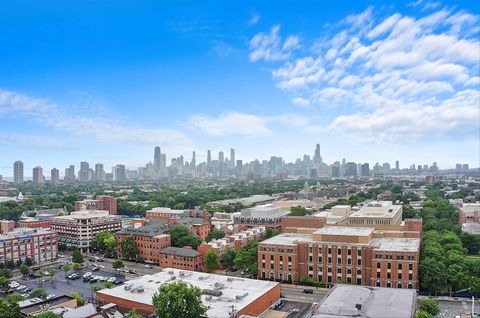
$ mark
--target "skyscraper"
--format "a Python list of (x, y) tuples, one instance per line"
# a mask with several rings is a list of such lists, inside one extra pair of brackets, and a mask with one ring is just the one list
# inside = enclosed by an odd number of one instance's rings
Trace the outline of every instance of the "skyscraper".
[(15, 161), (14, 166), (14, 183), (17, 184), (23, 183), (24, 179), (24, 169), (23, 162), (21, 161)]
[(88, 162), (81, 162), (80, 165), (80, 169), (78, 175), (78, 181), (81, 182), (86, 182), (90, 181), (89, 178), (89, 170), (90, 170)]
[(74, 182), (75, 180), (75, 167), (74, 165), (70, 165), (68, 169), (67, 167), (65, 170), (65, 176), (64, 178), (65, 182)]
[(361, 176), (364, 177), (368, 177), (370, 173), (369, 164), (367, 163), (365, 163), (361, 165)]
[(113, 181), (117, 181), (122, 182), (126, 181), (126, 171), (125, 166), (121, 164), (117, 164), (116, 166), (112, 168), (113, 180)]
[(346, 165), (345, 176), (350, 177), (356, 177), (357, 175), (357, 165), (353, 162), (347, 162)]
[(314, 157), (314, 163), (317, 169), (321, 166), (323, 162), (320, 152), (320, 144), (316, 144), (315, 152)]
[(193, 150), (191, 163), (192, 169), (195, 169), (196, 165), (196, 152), (194, 151)]
[(234, 168), (235, 164), (235, 152), (234, 148), (231, 148), (230, 151), (230, 168)]
[(154, 164), (153, 162), (154, 171), (157, 173), (159, 173), (161, 168), (161, 162), (160, 164), (161, 158), (161, 149), (158, 145), (154, 150)]
[(95, 166), (95, 181), (104, 181), (105, 179), (105, 173), (103, 164), (99, 163), (98, 162)]
[(211, 167), (211, 160), (212, 162), (211, 157), (211, 150), (207, 150), (207, 167)]
[(33, 168), (33, 184), (37, 185), (45, 183), (44, 182), (43, 167), (37, 166)]
[(59, 178), (59, 170), (57, 168), (53, 168), (52, 170), (51, 168), (51, 183), (54, 184), (58, 184), (60, 179)]
[(400, 170), (399, 163), (398, 159), (395, 163), (395, 168), (398, 172)]

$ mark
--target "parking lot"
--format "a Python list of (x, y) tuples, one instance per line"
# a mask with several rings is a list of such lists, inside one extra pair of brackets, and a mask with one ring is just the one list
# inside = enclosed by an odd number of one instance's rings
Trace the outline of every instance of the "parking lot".
[[(79, 274), (80, 278), (75, 280), (67, 279), (65, 273), (61, 270), (55, 273), (51, 281), (49, 277), (33, 278), (21, 278), (11, 279), (17, 281), (20, 285), (24, 285), (31, 288), (31, 289), (42, 288), (46, 290), (47, 294), (62, 295), (67, 295), (71, 292), (74, 291), (78, 293), (83, 297), (90, 300), (94, 297), (93, 288), (94, 285), (104, 286), (104, 282), (97, 282), (93, 283), (85, 282), (81, 277), (87, 272), (91, 272), (91, 268), (87, 267), (78, 271), (72, 271), (67, 274), (75, 273), (74, 272)], [(118, 280), (125, 281), (125, 274), (112, 273), (112, 272), (104, 270), (100, 270), (92, 273), (92, 274), (106, 277), (114, 277)], [(20, 292), (14, 292), (18, 294)]]
[[(453, 317), (460, 316), (460, 314), (465, 314), (469, 315), (471, 313), (471, 309), (472, 303), (470, 299), (459, 299), (458, 301), (440, 300), (438, 302), (441, 312), (438, 317)], [(480, 312), (480, 302), (475, 301), (475, 312), (478, 313)]]

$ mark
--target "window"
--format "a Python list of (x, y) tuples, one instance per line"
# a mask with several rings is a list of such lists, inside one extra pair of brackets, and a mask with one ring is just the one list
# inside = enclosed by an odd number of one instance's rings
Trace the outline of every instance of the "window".
[(377, 262), (377, 269), (380, 269), (381, 267), (381, 263), (379, 262)]
[(376, 283), (376, 287), (381, 287), (381, 284), (378, 280)]
[(337, 259), (337, 264), (341, 265), (342, 263), (342, 259), (343, 258), (339, 257)]
[(358, 251), (357, 249), (357, 254), (359, 257), (362, 256), (362, 251), (360, 248)]
[(409, 264), (409, 270), (413, 270), (413, 264)]
[(274, 261), (274, 255), (270, 255), (271, 262), (272, 261)]
[(377, 278), (381, 278), (381, 272), (377, 272)]
[(402, 263), (398, 263), (398, 270), (402, 270)]
[(393, 265), (391, 263), (387, 263), (387, 269), (391, 269), (391, 265)]
[(332, 249), (330, 248), (328, 248), (328, 254), (331, 254), (332, 253)]
[(397, 276), (399, 281), (400, 280), (402, 279), (402, 274), (400, 273), (399, 272)]
[(341, 268), (337, 268), (337, 274), (341, 274), (342, 273), (342, 269)]

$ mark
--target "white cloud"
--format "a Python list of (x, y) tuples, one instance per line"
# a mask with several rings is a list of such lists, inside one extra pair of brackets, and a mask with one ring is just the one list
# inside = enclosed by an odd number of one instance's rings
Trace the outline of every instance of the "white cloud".
[(195, 115), (191, 117), (190, 122), (191, 127), (200, 131), (207, 135), (216, 136), (220, 136), (233, 134), (238, 135), (257, 136), (261, 136), (270, 134), (270, 131), (267, 126), (265, 119), (259, 116), (234, 112), (228, 112), (230, 113), (225, 113), (216, 118), (211, 116), (203, 115)]
[[(395, 13), (378, 19), (371, 6), (359, 14), (348, 16), (313, 40), (310, 48), (303, 40), (302, 48), (277, 60), (285, 60), (271, 72), (276, 86), (294, 96), (292, 103), (299, 105), (320, 106), (326, 108), (341, 106), (345, 116), (339, 116), (331, 122), (330, 128), (351, 135), (349, 131), (369, 139), (372, 135), (382, 139), (393, 139), (402, 140), (402, 134), (418, 138), (432, 133), (436, 130), (450, 136), (455, 136), (465, 124), (480, 130), (477, 110), (480, 103), (479, 95), (470, 93), (480, 85), (478, 74), (480, 66), (479, 16), (466, 12), (445, 8), (415, 17)], [(408, 4), (416, 8), (422, 1)], [(427, 2), (428, 9), (434, 9), (432, 4)], [(451, 103), (460, 98), (463, 103)], [(267, 62), (273, 59), (263, 58)]]
[(260, 18), (260, 15), (258, 14), (252, 14), (254, 15), (250, 18), (249, 23), (251, 25), (255, 25), (259, 22)]
[(280, 25), (276, 25), (271, 28), (270, 33), (258, 33), (250, 40), (250, 61), (257, 61), (262, 60), (269, 61), (276, 61), (283, 60), (289, 57), (292, 50), (298, 47), (299, 43), (299, 38), (292, 35), (288, 36), (284, 41), (279, 34), (280, 30)]
[(48, 127), (77, 136), (86, 136), (102, 142), (107, 142), (141, 144), (163, 144), (167, 145), (178, 144), (190, 144), (190, 140), (182, 133), (170, 129), (154, 128), (141, 128), (125, 122), (117, 120), (111, 117), (103, 117), (92, 112), (87, 116), (75, 116), (64, 110), (65, 107), (49, 100), (32, 97), (11, 91), (0, 90), (0, 116), (21, 117), (28, 118)]

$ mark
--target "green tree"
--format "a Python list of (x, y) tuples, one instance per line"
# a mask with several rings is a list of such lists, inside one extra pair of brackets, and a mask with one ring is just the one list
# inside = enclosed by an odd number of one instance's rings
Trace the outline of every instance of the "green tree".
[(235, 249), (232, 248), (223, 254), (220, 260), (220, 263), (226, 268), (230, 270), (233, 270), (235, 265), (234, 262), (236, 254), (236, 253)]
[(225, 235), (226, 234), (222, 231), (218, 229), (215, 229), (209, 233), (206, 238), (206, 242), (209, 242), (213, 240), (214, 239), (219, 239), (224, 237)]
[(265, 240), (275, 236), (281, 233), (279, 232), (281, 231), (271, 228), (267, 228), (265, 232), (264, 239)]
[(130, 235), (122, 239), (121, 243), (122, 253), (123, 258), (129, 260), (134, 260), (139, 252), (138, 248), (132, 236)]
[(49, 268), (48, 270), (49, 278), (50, 282), (52, 282), (54, 278), (54, 276), (57, 271), (57, 269), (52, 267), (53, 268)]
[(137, 313), (136, 309), (131, 309), (127, 314), (127, 318), (143, 318), (143, 316), (141, 314)]
[(62, 318), (62, 316), (58, 314), (54, 313), (50, 311), (46, 311), (39, 314), (32, 316), (32, 318)]
[(8, 278), (9, 278), (13, 277), (11, 275), (11, 270), (6, 268), (2, 268), (4, 269), (0, 269), (0, 276)]
[(0, 276), (0, 285), (2, 288), (3, 289), (7, 289), (9, 284), (10, 284), (10, 279), (6, 277), (2, 276)]
[(30, 270), (28, 266), (24, 264), (23, 263), (20, 267), (20, 271), (21, 273), (24, 277), (28, 275), (30, 272)]
[(446, 271), (445, 264), (439, 259), (428, 257), (421, 260), (420, 264), (421, 278), (422, 287), (427, 290), (433, 292), (441, 291), (446, 285)]
[(111, 256), (115, 255), (116, 248), (117, 246), (117, 242), (114, 235), (112, 234), (111, 236), (106, 239), (104, 243), (105, 245), (105, 250), (107, 254), (107, 255)]
[(73, 263), (72, 264), (72, 269), (77, 271), (82, 269), (82, 264), (80, 263), (75, 262)]
[(19, 294), (12, 294), (14, 295), (9, 295), (7, 299), (8, 303), (16, 303), (25, 299), (26, 298)]
[(172, 246), (176, 247), (180, 247), (189, 246), (195, 249), (201, 244), (201, 240), (200, 239), (197, 235), (190, 233), (190, 232), (187, 227), (181, 225), (177, 225), (173, 227), (172, 228), (170, 232), (172, 242)]
[(236, 269), (243, 270), (245, 274), (252, 276), (256, 276), (258, 272), (258, 241), (253, 241), (248, 243), (245, 247), (237, 251), (236, 256), (234, 262)]
[(37, 288), (30, 292), (30, 293), (28, 297), (31, 298), (37, 298), (37, 297), (45, 300), (48, 295), (44, 288)]
[(120, 260), (114, 260), (112, 263), (112, 267), (115, 269), (123, 268), (124, 266), (123, 262)]
[(0, 318), (21, 318), (24, 316), (20, 314), (20, 309), (16, 303), (4, 303), (0, 298)]
[(210, 249), (211, 250), (208, 250), (205, 256), (204, 263), (206, 269), (210, 272), (211, 272), (217, 269), (218, 267), (218, 257), (217, 253)]
[(100, 290), (104, 288), (103, 287), (99, 285), (93, 285), (92, 288), (95, 292)]
[(433, 316), (437, 316), (440, 312), (440, 309), (437, 302), (435, 300), (431, 299), (423, 299), (419, 301), (419, 309), (420, 311), (424, 311), (428, 313)]
[(72, 270), (72, 265), (70, 263), (66, 263), (62, 265), (61, 268), (64, 272), (66, 278), (68, 272)]
[(73, 291), (68, 294), (72, 297), (74, 297), (77, 301), (77, 306), (83, 306), (85, 304), (85, 300), (81, 297), (81, 295), (76, 292)]
[(158, 317), (165, 318), (199, 318), (206, 314), (207, 309), (203, 304), (201, 298), (202, 293), (201, 289), (183, 282), (176, 282), (174, 283), (162, 285), (159, 289), (153, 296), (152, 301), (155, 313)]
[(113, 284), (111, 281), (107, 281), (104, 283), (104, 287), (107, 288), (111, 288)]
[(72, 254), (72, 262), (75, 263), (84, 263), (83, 256), (79, 250), (77, 249), (75, 249)]
[(415, 318), (433, 318), (433, 316), (428, 313), (429, 312), (423, 311), (418, 311), (415, 316)]
[(289, 216), (301, 216), (310, 215), (313, 213), (312, 211), (305, 208), (301, 206), (293, 206), (290, 208), (290, 212)]

